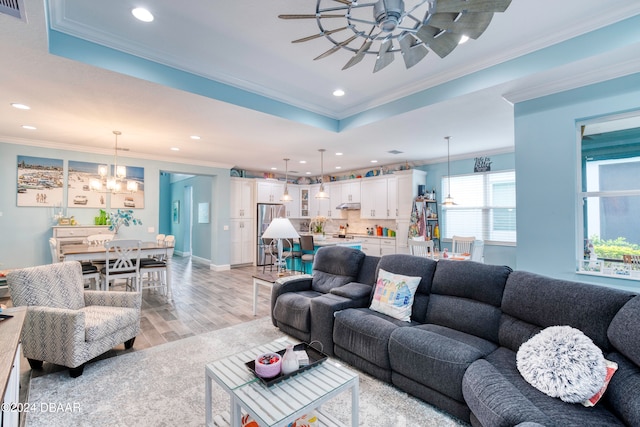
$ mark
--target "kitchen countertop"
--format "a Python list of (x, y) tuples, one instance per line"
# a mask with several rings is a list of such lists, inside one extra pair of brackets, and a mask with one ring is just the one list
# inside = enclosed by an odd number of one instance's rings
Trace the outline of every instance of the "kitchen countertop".
[(345, 246), (362, 244), (363, 240), (357, 238), (351, 239), (328, 237), (323, 240), (314, 239), (314, 246), (322, 247), (323, 246), (332, 246), (343, 245)]

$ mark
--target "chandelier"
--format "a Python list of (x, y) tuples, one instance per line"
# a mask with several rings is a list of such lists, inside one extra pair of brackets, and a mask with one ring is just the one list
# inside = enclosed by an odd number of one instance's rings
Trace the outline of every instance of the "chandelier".
[(118, 138), (121, 134), (121, 131), (114, 130), (115, 140), (114, 159), (113, 170), (107, 165), (100, 165), (98, 168), (98, 173), (100, 179), (93, 178), (90, 182), (90, 188), (94, 191), (116, 194), (127, 193), (135, 193), (138, 189), (138, 185), (136, 181), (126, 180), (127, 172), (126, 167), (122, 165), (118, 165)]
[[(371, 2), (351, 0), (317, 0), (315, 14), (288, 14), (278, 15), (282, 19), (315, 19), (320, 32), (315, 34), (292, 41), (292, 43), (299, 43), (323, 37), (334, 45), (313, 60), (322, 59), (342, 49), (349, 51), (354, 54), (342, 69), (347, 69), (357, 64), (368, 54), (377, 56), (373, 71), (377, 72), (389, 65), (393, 61), (396, 51), (401, 53), (407, 69), (421, 61), (431, 49), (440, 57), (444, 58), (468, 38), (477, 39), (486, 29), (490, 23), (494, 13), (506, 11), (512, 0), (379, 0)], [(350, 36), (338, 39), (342, 32), (346, 32)], [(351, 45), (357, 39), (361, 44)]]

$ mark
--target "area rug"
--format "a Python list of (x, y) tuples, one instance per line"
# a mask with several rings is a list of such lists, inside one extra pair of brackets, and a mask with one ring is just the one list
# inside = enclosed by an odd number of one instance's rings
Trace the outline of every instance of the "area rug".
[[(31, 379), (26, 418), (26, 427), (107, 426), (201, 426), (205, 424), (205, 365), (212, 361), (282, 337), (282, 332), (272, 326), (269, 317), (135, 352), (97, 361), (86, 365), (83, 376), (72, 379), (66, 370)], [(430, 426), (444, 427), (468, 425), (404, 393), (365, 374), (360, 372), (360, 425), (381, 427)], [(343, 393), (322, 407), (346, 423), (350, 420), (351, 402), (349, 393)], [(228, 396), (214, 384), (213, 409), (229, 410)]]

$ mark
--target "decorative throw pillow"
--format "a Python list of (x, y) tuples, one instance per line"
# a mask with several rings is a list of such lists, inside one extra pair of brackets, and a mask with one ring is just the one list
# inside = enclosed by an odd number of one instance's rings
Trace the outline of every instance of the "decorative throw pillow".
[(605, 362), (607, 371), (604, 385), (602, 387), (596, 394), (582, 403), (585, 407), (594, 407), (604, 394), (613, 375), (618, 369), (618, 363), (611, 361), (605, 359)]
[(567, 326), (553, 326), (543, 330), (521, 345), (516, 356), (517, 368), (525, 380), (543, 393), (570, 403), (581, 403), (590, 398), (600, 391), (604, 384), (607, 371), (604, 357), (601, 350), (580, 330)]
[(415, 293), (422, 277), (414, 277), (401, 275), (388, 272), (383, 269), (379, 269), (378, 276), (374, 293), (373, 299), (369, 308), (397, 319), (409, 322)]

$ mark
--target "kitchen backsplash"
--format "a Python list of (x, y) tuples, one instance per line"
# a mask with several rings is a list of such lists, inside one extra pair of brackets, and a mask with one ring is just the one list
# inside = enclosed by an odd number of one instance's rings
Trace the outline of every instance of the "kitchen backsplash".
[[(392, 219), (375, 220), (371, 219), (360, 219), (360, 210), (348, 210), (341, 213), (337, 211), (338, 214), (341, 214), (342, 218), (333, 218), (326, 223), (325, 228), (325, 234), (337, 234), (340, 227), (340, 225), (348, 225), (348, 234), (367, 234), (367, 228), (371, 228), (375, 226), (379, 226), (395, 230), (396, 225), (396, 221)], [(310, 220), (296, 219), (292, 219), (291, 221), (295, 228), (302, 232), (308, 232), (308, 228)]]

